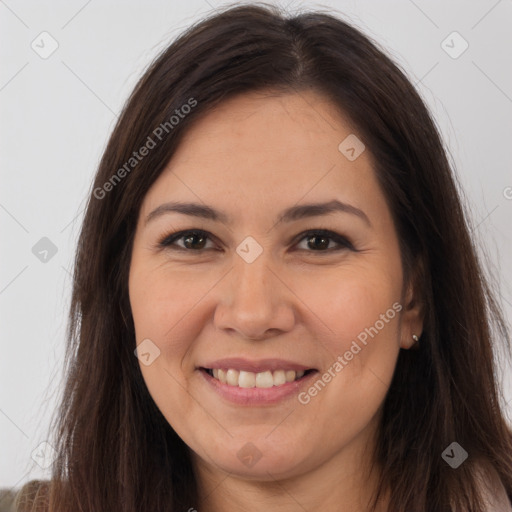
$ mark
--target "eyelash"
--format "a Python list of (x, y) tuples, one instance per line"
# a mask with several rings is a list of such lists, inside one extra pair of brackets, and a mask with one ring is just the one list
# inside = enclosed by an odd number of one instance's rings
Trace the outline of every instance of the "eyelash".
[[(301, 249), (311, 253), (330, 253), (344, 249), (348, 249), (357, 252), (351, 242), (345, 237), (331, 230), (319, 228), (319, 229), (308, 230), (301, 233), (294, 238), (294, 246), (307, 237), (317, 235), (328, 238), (340, 245), (342, 247), (314, 251), (314, 250)], [(174, 242), (181, 239), (186, 235), (206, 235), (207, 240), (213, 241), (208, 232), (200, 229), (191, 229), (187, 230), (183, 230), (167, 234), (158, 244), (159, 249), (167, 249), (199, 254), (212, 249), (189, 249), (177, 246)]]

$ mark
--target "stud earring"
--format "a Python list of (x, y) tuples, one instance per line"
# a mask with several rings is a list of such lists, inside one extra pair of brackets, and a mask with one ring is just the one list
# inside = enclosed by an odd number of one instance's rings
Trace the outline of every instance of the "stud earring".
[(412, 337), (414, 341), (414, 343), (411, 348), (416, 349), (420, 348), (419, 347), (419, 337), (415, 334), (413, 334)]

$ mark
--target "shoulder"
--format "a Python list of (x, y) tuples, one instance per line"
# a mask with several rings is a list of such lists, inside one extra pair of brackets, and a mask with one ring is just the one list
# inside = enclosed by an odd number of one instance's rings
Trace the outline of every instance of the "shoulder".
[(50, 481), (36, 480), (32, 480), (27, 483), (18, 491), (16, 493), (10, 512), (49, 512), (49, 499)]
[(11, 512), (13, 509), (14, 500), (16, 495), (16, 490), (8, 488), (2, 488), (0, 491), (0, 512)]
[(505, 488), (502, 483), (497, 472), (489, 462), (484, 463), (483, 462), (476, 465), (475, 474), (478, 481), (484, 497), (486, 506), (486, 511), (493, 512), (512, 512), (512, 505)]

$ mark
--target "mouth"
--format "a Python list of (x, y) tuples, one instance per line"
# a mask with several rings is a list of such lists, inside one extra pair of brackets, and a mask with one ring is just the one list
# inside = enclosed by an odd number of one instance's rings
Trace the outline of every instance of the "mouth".
[(258, 388), (262, 389), (267, 388), (280, 387), (290, 383), (297, 382), (307, 378), (308, 375), (317, 371), (316, 369), (296, 370), (290, 370), (280, 369), (272, 370), (270, 369), (258, 372), (239, 370), (232, 368), (205, 368), (201, 367), (200, 370), (205, 373), (218, 382), (229, 386), (248, 389), (253, 388)]
[(296, 361), (276, 358), (256, 359), (250, 359), (243, 357), (231, 357), (201, 362), (196, 368), (206, 386), (207, 393), (212, 392), (226, 402), (237, 406), (260, 407), (275, 406), (282, 403), (286, 400), (293, 400), (300, 391), (311, 383), (319, 373), (318, 368), (313, 368)]

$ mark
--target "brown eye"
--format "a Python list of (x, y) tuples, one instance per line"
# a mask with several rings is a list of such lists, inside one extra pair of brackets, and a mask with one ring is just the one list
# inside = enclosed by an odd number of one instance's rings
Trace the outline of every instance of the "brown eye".
[(324, 235), (318, 235), (314, 234), (316, 235), (311, 235), (307, 237), (307, 241), (308, 245), (309, 248), (317, 250), (318, 249), (327, 249), (329, 245), (330, 241), (329, 237), (327, 237)]
[[(301, 250), (305, 250), (309, 252), (330, 252), (342, 249), (348, 249), (355, 250), (352, 244), (344, 237), (333, 231), (320, 229), (302, 233), (300, 236), (299, 241), (306, 240), (306, 248), (302, 248)], [(329, 247), (333, 241), (339, 247)]]
[(206, 243), (206, 237), (202, 234), (193, 233), (183, 237), (184, 245), (187, 249), (203, 249)]
[[(197, 251), (201, 251), (204, 249), (209, 238), (206, 232), (199, 230), (189, 230), (187, 231), (182, 231), (168, 235), (165, 239), (160, 242), (160, 246), (180, 250)], [(183, 240), (183, 245), (180, 245), (175, 242)]]

